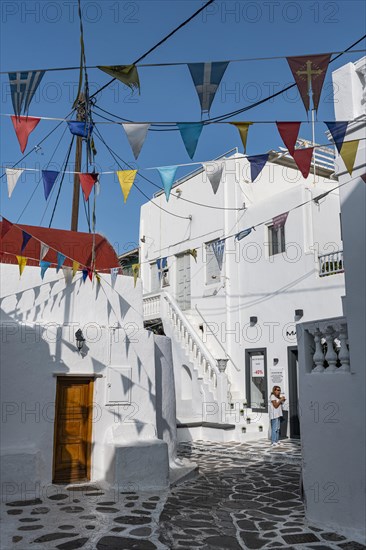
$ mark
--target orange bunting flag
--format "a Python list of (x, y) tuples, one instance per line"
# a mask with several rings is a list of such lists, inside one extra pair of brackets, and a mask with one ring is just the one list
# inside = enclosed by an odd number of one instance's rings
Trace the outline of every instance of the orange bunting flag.
[(239, 132), (243, 145), (244, 149), (244, 153), (246, 153), (246, 147), (248, 134), (249, 126), (253, 124), (252, 122), (231, 122), (229, 123), (235, 126), (236, 126)]
[(354, 140), (350, 141), (344, 142), (340, 151), (340, 155), (350, 175), (352, 175), (353, 170), (356, 158), (359, 142), (359, 140)]
[(117, 175), (121, 188), (124, 198), (124, 203), (126, 203), (129, 194), (135, 179), (137, 172), (137, 170), (124, 170), (122, 171), (116, 171)]
[(98, 173), (80, 173), (79, 176), (80, 183), (84, 194), (85, 200), (86, 201), (88, 201), (88, 199), (92, 190), (94, 185), (98, 179), (99, 175)]
[(292, 57), (287, 57), (287, 60), (306, 110), (309, 111), (310, 107), (310, 94), (312, 95), (313, 107), (317, 112), (320, 97), (326, 73), (331, 56), (331, 54), (326, 54), (322, 55), (316, 55)]
[(136, 264), (132, 264), (132, 270), (134, 281), (134, 287), (136, 287), (137, 278), (139, 277), (140, 264), (138, 263)]
[(18, 256), (18, 254), (16, 257), (18, 262), (19, 268), (20, 277), (21, 277), (25, 267), (27, 263), (27, 258), (22, 256)]
[(28, 142), (28, 138), (30, 134), (36, 127), (40, 121), (40, 118), (20, 116), (11, 116), (11, 118), (18, 140), (20, 147), (22, 153), (24, 153)]
[(298, 149), (294, 151), (293, 156), (294, 160), (300, 171), (305, 179), (308, 177), (310, 170), (313, 153), (313, 147), (309, 147), (311, 148)]

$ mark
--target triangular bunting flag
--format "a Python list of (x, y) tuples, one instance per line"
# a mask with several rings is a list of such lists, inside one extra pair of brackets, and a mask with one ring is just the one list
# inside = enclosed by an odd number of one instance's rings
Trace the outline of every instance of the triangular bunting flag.
[(64, 262), (66, 258), (67, 257), (59, 252), (57, 252), (57, 264), (56, 273), (58, 273)]
[(310, 89), (312, 92), (313, 108), (317, 111), (322, 88), (324, 81), (331, 54), (327, 54), (323, 55), (318, 55), (291, 57), (288, 57), (287, 60), (303, 101), (306, 111), (309, 111), (310, 107)]
[(311, 148), (307, 148), (299, 149), (295, 150), (292, 156), (294, 157), (295, 162), (302, 174), (305, 179), (308, 177), (310, 170), (313, 153), (313, 147), (309, 147)]
[(160, 281), (161, 275), (161, 258), (159, 258), (156, 260), (156, 264), (158, 272), (158, 277)]
[(161, 268), (163, 269), (167, 268), (167, 257), (163, 257), (162, 259)]
[(99, 175), (98, 173), (80, 173), (79, 176), (80, 183), (84, 194), (85, 200), (86, 201), (88, 201), (89, 196), (92, 190), (94, 185), (98, 179)]
[(2, 217), (1, 234), (1, 238), (2, 238), (6, 235), (13, 225), (11, 222), (6, 219), (7, 218)]
[(261, 154), (263, 155), (249, 156), (248, 155), (247, 159), (250, 163), (251, 167), (251, 179), (253, 183), (255, 180), (261, 172), (268, 160), (269, 156), (269, 154)]
[(86, 138), (90, 138), (91, 135), (93, 131), (94, 126), (92, 123), (88, 123), (84, 121), (68, 121), (69, 131), (70, 129), (71, 134), (79, 137)]
[(101, 278), (99, 274), (95, 271), (95, 277), (97, 281), (98, 285), (102, 284), (101, 283)]
[[(361, 178), (364, 182), (365, 184), (366, 182), (366, 174), (365, 174), (361, 176)], [(4, 218), (3, 219), (4, 221)]]
[(110, 270), (111, 280), (111, 284), (112, 288), (114, 288), (118, 273), (119, 273), (119, 268), (113, 268)]
[(332, 136), (334, 142), (339, 153), (340, 153), (346, 134), (348, 125), (348, 121), (340, 121), (338, 122), (325, 122)]
[(47, 254), (49, 250), (49, 247), (45, 244), (41, 242), (40, 245), (40, 260), (42, 261), (44, 259)]
[(21, 248), (21, 252), (23, 252), (24, 249), (29, 241), (32, 237), (31, 235), (24, 231), (22, 231), (22, 235), (23, 239)]
[(64, 275), (65, 283), (68, 284), (72, 281), (73, 276), (72, 273), (72, 268), (70, 267), (62, 267), (63, 275)]
[(244, 149), (244, 153), (246, 153), (246, 148), (249, 126), (253, 124), (252, 122), (230, 122), (230, 124), (234, 125), (238, 129), (243, 145)]
[(41, 272), (41, 277), (43, 281), (44, 277), (45, 273), (50, 266), (51, 266), (51, 262), (41, 260), (40, 262)]
[(188, 66), (190, 72), (199, 98), (202, 112), (209, 112), (212, 103), (223, 76), (229, 63), (230, 62), (208, 62), (206, 63), (190, 63)]
[(251, 233), (252, 229), (253, 228), (250, 228), (243, 230), (238, 233), (235, 235), (235, 239), (239, 241), (247, 236)]
[(132, 92), (136, 89), (140, 90), (140, 83), (137, 68), (134, 64), (130, 65), (104, 66), (98, 66), (98, 68), (113, 77), (117, 79), (127, 86), (131, 88)]
[(352, 175), (352, 173), (357, 153), (359, 142), (359, 140), (353, 140), (351, 141), (344, 142), (342, 147), (340, 151), (340, 155), (350, 175)]
[(41, 119), (32, 117), (27, 117), (19, 116), (21, 117), (11, 116), (11, 118), (17, 137), (20, 147), (23, 154), (27, 146), (28, 140), (30, 134), (36, 127)]
[(19, 256), (17, 255), (16, 257), (18, 262), (19, 268), (20, 277), (21, 277), (25, 267), (27, 263), (27, 258), (25, 257)]
[(8, 193), (9, 198), (10, 198), (20, 176), (23, 172), (25, 170), (21, 169), (13, 169), (7, 168), (6, 170)]
[(289, 212), (285, 212), (273, 218), (272, 222), (273, 226), (273, 228), (275, 231), (280, 228), (284, 226), (286, 222)]
[(88, 268), (88, 276), (90, 280), (91, 282), (93, 278), (93, 273), (92, 269)]
[(197, 147), (198, 141), (202, 131), (203, 123), (177, 123), (181, 136), (188, 154), (192, 160), (195, 153)]
[(74, 277), (80, 266), (80, 265), (77, 261), (73, 261), (72, 264), (72, 275), (73, 279)]
[(214, 241), (211, 245), (214, 253), (220, 270), (221, 272), (223, 262), (223, 258), (225, 247), (225, 239), (220, 239), (222, 240)]
[(82, 277), (84, 284), (88, 276), (88, 271), (90, 270), (86, 269), (83, 269), (82, 272)]
[(136, 287), (136, 284), (138, 276), (139, 276), (140, 264), (132, 264), (132, 270), (134, 281), (134, 287)]
[(195, 249), (189, 249), (188, 252), (194, 259), (197, 264), (197, 250)]
[(33, 97), (46, 71), (29, 71), (27, 72), (15, 72), (9, 73), (9, 77), (11, 97), (15, 115), (19, 117), (22, 111), (27, 114)]
[(214, 194), (216, 194), (218, 190), (220, 183), (224, 167), (224, 162), (218, 163), (220, 162), (207, 162), (201, 164), (204, 168), (207, 176), (211, 184)]
[(300, 128), (301, 122), (276, 122), (277, 128), (283, 141), (289, 152), (293, 156), (294, 151)]
[(169, 198), (170, 193), (174, 180), (177, 169), (177, 166), (168, 166), (164, 167), (157, 168), (157, 171), (158, 169), (164, 188), (167, 202)]
[(59, 172), (50, 170), (42, 170), (42, 175), (44, 187), (44, 191), (45, 199), (47, 200), (50, 193), (52, 189), (56, 179), (59, 174)]
[(116, 172), (120, 185), (124, 198), (124, 203), (126, 203), (129, 194), (135, 179), (137, 172), (137, 170), (124, 170), (122, 171), (118, 171)]
[(140, 153), (148, 132), (150, 125), (149, 123), (145, 124), (125, 123), (121, 123), (124, 129), (136, 161)]

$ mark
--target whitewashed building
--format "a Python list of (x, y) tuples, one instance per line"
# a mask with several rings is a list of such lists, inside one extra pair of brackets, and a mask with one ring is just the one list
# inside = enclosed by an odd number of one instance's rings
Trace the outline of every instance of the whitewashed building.
[[(199, 169), (174, 183), (168, 205), (164, 193), (159, 193), (141, 208), (140, 229), (140, 257), (144, 299), (144, 323), (155, 325), (162, 321), (165, 333), (172, 338), (177, 403), (178, 439), (246, 440), (268, 436), (268, 401), (272, 385), (279, 383), (287, 398), (287, 417), (282, 430), (284, 436), (299, 437), (298, 382), (296, 322), (325, 316), (330, 317), (342, 315), (341, 297), (344, 293), (342, 246), (339, 217), (339, 194), (335, 187), (333, 158), (323, 151), (317, 152), (315, 173), (304, 179), (287, 152), (271, 152), (269, 161), (255, 182), (251, 184), (249, 163), (242, 155), (232, 151), (220, 158), (226, 165), (218, 191), (214, 194), (204, 169)], [(211, 244), (227, 236), (221, 271)], [(272, 218), (289, 210), (288, 217), (284, 227), (274, 231)], [(239, 241), (234, 239), (235, 233), (256, 226), (248, 236)], [(197, 250), (197, 260), (189, 253), (193, 248)], [(175, 217), (156, 207), (160, 206), (179, 217)], [(308, 145), (301, 139), (299, 146)], [(156, 261), (160, 259), (160, 273)]]
[(360, 139), (352, 176), (348, 173), (341, 158), (336, 158), (336, 171), (340, 186), (341, 215), (345, 273), (345, 293), (342, 316), (314, 315), (311, 321), (302, 325), (303, 339), (299, 340), (300, 388), (300, 402), (303, 412), (301, 420), (303, 459), (303, 474), (307, 517), (313, 522), (350, 535), (353, 539), (365, 544), (366, 507), (365, 502), (365, 466), (366, 460), (365, 419), (366, 311), (366, 261), (365, 257), (366, 243), (366, 187), (365, 182), (366, 166), (366, 115), (366, 56), (355, 63), (349, 63), (333, 72), (332, 76), (337, 100), (334, 105), (336, 121), (349, 121), (345, 141)]
[[(4, 500), (19, 494), (32, 494), (38, 484), (96, 482), (136, 491), (153, 488), (166, 488), (169, 484), (169, 465), (176, 468), (176, 422), (171, 345), (168, 338), (155, 335), (143, 328), (141, 282), (137, 282), (136, 289), (132, 277), (118, 275), (113, 285), (109, 274), (100, 273), (101, 281), (83, 281), (80, 270), (72, 281), (54, 268), (47, 269), (42, 281), (39, 267), (27, 265), (21, 277), (12, 252), (20, 250), (21, 229), (13, 227), (2, 240), (2, 260), (13, 263), (0, 263), (1, 287), (1, 388), (2, 410), (1, 443), (1, 475)], [(91, 250), (92, 235), (27, 227), (26, 230), (85, 265)], [(30, 258), (39, 258), (39, 241), (31, 240), (37, 250), (25, 250)], [(97, 250), (102, 250), (106, 241), (97, 235)], [(78, 329), (82, 331), (79, 351), (76, 336)], [(114, 251), (109, 260), (119, 265)], [(102, 267), (97, 252), (97, 269)]]

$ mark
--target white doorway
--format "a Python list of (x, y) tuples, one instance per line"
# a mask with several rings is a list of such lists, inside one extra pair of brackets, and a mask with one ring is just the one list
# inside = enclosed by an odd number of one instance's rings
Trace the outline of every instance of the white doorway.
[(190, 267), (190, 253), (185, 253), (183, 254), (177, 255), (177, 289), (176, 296), (179, 307), (183, 310), (189, 310), (191, 307), (191, 290)]

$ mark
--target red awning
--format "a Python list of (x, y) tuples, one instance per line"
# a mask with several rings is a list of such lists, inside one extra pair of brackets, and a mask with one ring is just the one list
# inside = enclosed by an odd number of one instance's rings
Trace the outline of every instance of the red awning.
[[(73, 259), (79, 263), (81, 268), (86, 267), (90, 268), (92, 259), (93, 235), (88, 233), (75, 232), (71, 231), (17, 224), (12, 226), (11, 228), (0, 241), (0, 263), (18, 264), (16, 255), (20, 255), (28, 258), (27, 266), (38, 266), (40, 258), (41, 242), (50, 247), (49, 251), (43, 259), (57, 265), (57, 251), (66, 256), (66, 259), (63, 265), (71, 267)], [(119, 262), (115, 251), (111, 245), (105, 238), (98, 234), (95, 234), (95, 269), (98, 271), (107, 271), (114, 267), (119, 267)], [(23, 236), (22, 231), (24, 231), (32, 236), (22, 253), (21, 251)], [(2, 222), (0, 222), (0, 236), (1, 234)]]

